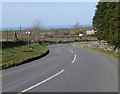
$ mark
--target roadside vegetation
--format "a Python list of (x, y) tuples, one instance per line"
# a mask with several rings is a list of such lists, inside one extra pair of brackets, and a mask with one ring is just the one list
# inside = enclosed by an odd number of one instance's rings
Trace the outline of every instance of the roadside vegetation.
[[(50, 38), (52, 39), (53, 38), (79, 38), (79, 33), (83, 33), (85, 34), (87, 29), (91, 28), (93, 27), (81, 27), (77, 25), (75, 25), (75, 28), (61, 28), (53, 29), (55, 28), (51, 29), (43, 29), (38, 26), (34, 26), (36, 27), (30, 29), (32, 33), (31, 37), (30, 35), (30, 40), (36, 41)], [(13, 41), (15, 36), (16, 33), (16, 35), (18, 40), (28, 40), (25, 38), (27, 38), (25, 34), (23, 33), (27, 30), (25, 29), (23, 30), (6, 30), (2, 31), (1, 35), (0, 36), (2, 36), (2, 39), (5, 41)], [(87, 37), (89, 39), (92, 37), (90, 36), (85, 35), (85, 39)]]
[(13, 47), (2, 49), (2, 66), (1, 64), (2, 68), (2, 69), (6, 69), (12, 67), (20, 65), (27, 62), (27, 59), (29, 62), (29, 59), (33, 59), (37, 57), (39, 57), (43, 55), (48, 52), (48, 48), (47, 48), (43, 45), (42, 45), (35, 43), (31, 43), (29, 48), (25, 45)]
[[(120, 48), (120, 15), (119, 17), (120, 11), (120, 2), (99, 2), (97, 6), (97, 7), (94, 18), (93, 19), (93, 27), (95, 31), (96, 29), (96, 33), (95, 35), (100, 41), (103, 40), (107, 41), (107, 43), (113, 46), (114, 46), (114, 52), (115, 50)], [(101, 1), (103, 0), (99, 0)]]
[(113, 57), (117, 59), (120, 59), (120, 54), (117, 52), (103, 49), (99, 48), (99, 44), (100, 43), (96, 44), (90, 42), (84, 41), (86, 42), (74, 42), (75, 47), (89, 49), (89, 50), (93, 50), (99, 52), (100, 52)]
[(116, 52), (107, 50), (100, 49), (98, 48), (88, 47), (84, 47), (84, 48), (96, 51), (101, 52), (108, 55), (113, 57), (117, 59), (120, 59), (120, 55)]

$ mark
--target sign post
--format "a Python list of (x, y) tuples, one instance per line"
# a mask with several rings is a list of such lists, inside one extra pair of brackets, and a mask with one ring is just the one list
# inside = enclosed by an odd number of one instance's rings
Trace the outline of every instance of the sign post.
[(29, 28), (25, 31), (24, 35), (25, 34), (26, 34), (28, 38), (28, 44), (27, 45), (29, 49), (30, 39), (30, 35), (32, 34)]
[(29, 38), (29, 34), (27, 34), (28, 36), (28, 49), (29, 47), (29, 43), (30, 39)]

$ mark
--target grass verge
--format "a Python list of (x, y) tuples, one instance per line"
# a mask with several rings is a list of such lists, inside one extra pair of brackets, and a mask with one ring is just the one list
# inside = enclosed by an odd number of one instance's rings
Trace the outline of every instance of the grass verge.
[(117, 59), (120, 59), (120, 55), (117, 53), (113, 51), (105, 50), (96, 48), (88, 47), (84, 47), (84, 48), (96, 51), (104, 53)]
[(50, 42), (52, 43), (48, 42), (42, 42), (42, 45), (46, 46), (51, 45), (59, 44), (63, 44), (74, 43), (72, 42)]
[(32, 61), (31, 60), (36, 58), (37, 57), (43, 56), (44, 54), (48, 52), (48, 48), (47, 48), (43, 45), (38, 44), (34, 43), (31, 43), (29, 48), (25, 45), (26, 46), (22, 46), (7, 48), (2, 50), (2, 65), (1, 63), (2, 69), (8, 69), (8, 68), (20, 65), (24, 63), (27, 63), (28, 61)]

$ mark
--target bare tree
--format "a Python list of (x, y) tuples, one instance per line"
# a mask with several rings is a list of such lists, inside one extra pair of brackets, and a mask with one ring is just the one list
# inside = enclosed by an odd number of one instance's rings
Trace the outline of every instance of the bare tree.
[(37, 19), (33, 21), (33, 27), (36, 28), (40, 28), (41, 26), (39, 19)]
[(74, 29), (76, 33), (80, 28), (80, 25), (78, 21), (74, 26)]
[(37, 19), (33, 21), (33, 30), (35, 34), (35, 39), (38, 43), (40, 37), (41, 25), (39, 19)]

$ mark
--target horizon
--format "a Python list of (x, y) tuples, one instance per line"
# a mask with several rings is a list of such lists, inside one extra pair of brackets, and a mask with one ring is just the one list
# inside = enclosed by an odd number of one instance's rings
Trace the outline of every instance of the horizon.
[[(74, 25), (58, 25), (54, 26), (56, 25), (52, 26), (44, 26), (46, 25), (42, 26), (39, 28), (46, 29), (52, 29), (53, 27), (53, 29), (66, 28), (74, 28)], [(11, 30), (19, 30), (20, 29), (20, 25), (16, 27), (8, 27), (0, 28), (0, 31)], [(35, 27), (32, 26), (21, 26), (21, 30), (23, 30), (29, 28), (31, 29)], [(80, 27), (92, 27), (92, 25), (88, 24), (83, 24), (85, 25), (80, 25)]]

